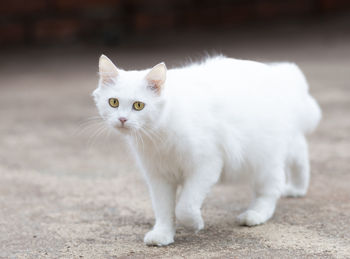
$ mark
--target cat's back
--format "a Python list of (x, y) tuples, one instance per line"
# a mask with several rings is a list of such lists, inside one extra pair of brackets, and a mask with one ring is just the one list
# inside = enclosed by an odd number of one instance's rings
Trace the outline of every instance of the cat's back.
[(253, 61), (234, 59), (220, 56), (182, 68), (169, 70), (164, 93), (168, 101), (169, 111), (175, 116), (168, 116), (173, 117), (183, 125), (196, 122), (199, 126), (206, 123), (210, 125), (219, 125), (239, 121), (244, 124), (257, 123), (257, 119), (267, 125), (278, 124), (280, 120), (287, 124), (292, 124), (299, 119), (301, 112), (299, 107), (303, 107), (309, 98), (307, 83), (302, 73), (296, 65), (288, 63), (267, 64)]
[(195, 98), (206, 95), (211, 96), (219, 95), (220, 96), (233, 94), (237, 95), (239, 92), (248, 91), (259, 86), (261, 88), (262, 82), (265, 82), (271, 79), (271, 66), (263, 63), (252, 61), (229, 58), (222, 56), (211, 58), (200, 63), (196, 63), (180, 68), (172, 69), (168, 70), (166, 90), (172, 95), (179, 95), (184, 96), (184, 92), (188, 96)]
[(221, 56), (208, 59), (200, 63), (195, 63), (181, 68), (171, 69), (168, 72), (166, 88), (166, 93), (172, 96), (190, 97), (193, 100), (205, 97), (237, 98), (241, 98), (248, 95), (253, 98), (267, 96), (279, 98), (282, 95), (288, 95), (292, 96), (307, 93), (308, 87), (305, 79), (302, 73), (296, 65), (291, 63), (283, 63), (267, 64), (254, 61), (234, 59)]
[(233, 78), (234, 74), (238, 78), (243, 78), (250, 75), (255, 72), (262, 72), (267, 70), (270, 68), (266, 64), (258, 62), (246, 60), (242, 60), (224, 57), (225, 56), (218, 56), (213, 58), (209, 58), (201, 62), (190, 64), (186, 66), (180, 68), (170, 69), (168, 72), (168, 79), (170, 80), (170, 84), (180, 80), (187, 85), (191, 83), (192, 87), (201, 87), (200, 85), (192, 83), (204, 83), (210, 80), (214, 79), (218, 81), (222, 81), (224, 79)]

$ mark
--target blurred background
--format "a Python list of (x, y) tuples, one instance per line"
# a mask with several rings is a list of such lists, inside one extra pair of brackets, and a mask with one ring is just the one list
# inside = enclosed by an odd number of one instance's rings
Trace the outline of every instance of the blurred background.
[(18, 45), (22, 44), (31, 45), (79, 43), (99, 43), (111, 45), (117, 45), (125, 42), (134, 36), (140, 36), (148, 37), (165, 33), (185, 31), (212, 30), (237, 27), (242, 25), (262, 23), (274, 23), (284, 21), (295, 21), (300, 24), (312, 21), (324, 21), (340, 14), (348, 15), (350, 7), (350, 2), (346, 0), (221, 0), (214, 1), (206, 0), (152, 0), (148, 1), (140, 0), (33, 0), (29, 1), (23, 0), (2, 0), (0, 8), (0, 43), (5, 46), (14, 44)]
[[(350, 254), (350, 233), (347, 228), (350, 224), (350, 85), (350, 1), (343, 0), (106, 0), (0, 0), (0, 258), (102, 258), (139, 257), (170, 258), (174, 256), (190, 258), (220, 257), (259, 258), (348, 258)], [(154, 218), (146, 187), (127, 149), (121, 140), (108, 133), (100, 122), (91, 95), (97, 83), (97, 62), (102, 52), (110, 57), (119, 67), (127, 69), (144, 69), (163, 61), (171, 68), (200, 60), (210, 55), (223, 54), (231, 57), (256, 60), (263, 62), (288, 61), (297, 63), (308, 78), (311, 93), (319, 102), (323, 111), (323, 119), (319, 128), (309, 138), (312, 175), (309, 193), (304, 199), (281, 199), (274, 218), (265, 225), (254, 228), (242, 228), (234, 224), (234, 218), (249, 202), (249, 195), (244, 186), (216, 186), (203, 206), (203, 215), (206, 222), (205, 230), (196, 235), (179, 228), (174, 246), (156, 249), (144, 247), (142, 237), (152, 225)]]

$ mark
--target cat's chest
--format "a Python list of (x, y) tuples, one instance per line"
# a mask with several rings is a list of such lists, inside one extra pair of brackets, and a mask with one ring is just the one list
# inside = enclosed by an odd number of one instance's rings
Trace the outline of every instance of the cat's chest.
[(183, 157), (176, 148), (175, 146), (171, 145), (161, 144), (150, 141), (144, 140), (143, 143), (136, 143), (137, 153), (145, 170), (146, 170), (148, 174), (160, 174), (164, 176), (168, 177), (177, 181), (182, 181), (183, 176), (183, 172), (186, 165), (183, 159)]

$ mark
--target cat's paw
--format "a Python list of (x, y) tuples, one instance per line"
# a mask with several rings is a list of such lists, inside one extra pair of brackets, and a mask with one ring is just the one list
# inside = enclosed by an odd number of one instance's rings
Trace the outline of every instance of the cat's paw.
[(284, 197), (293, 197), (291, 198), (304, 197), (306, 194), (307, 190), (305, 190), (299, 189), (289, 185), (287, 185), (284, 190), (283, 194), (281, 195)]
[(170, 244), (174, 242), (174, 233), (171, 231), (162, 230), (158, 229), (153, 229), (146, 234), (144, 238), (144, 242), (146, 245), (153, 246), (165, 246)]
[(265, 222), (266, 222), (267, 218), (262, 214), (254, 210), (248, 210), (244, 212), (237, 217), (237, 222), (241, 225), (249, 226), (253, 226), (261, 224)]
[(203, 229), (204, 227), (204, 222), (199, 209), (198, 211), (192, 210), (187, 210), (179, 208), (177, 208), (176, 211), (176, 217), (180, 224), (181, 225), (196, 232), (197, 232)]

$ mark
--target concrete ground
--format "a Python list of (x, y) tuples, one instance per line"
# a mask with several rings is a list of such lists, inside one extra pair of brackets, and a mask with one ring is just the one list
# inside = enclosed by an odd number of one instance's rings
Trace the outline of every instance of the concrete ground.
[[(0, 258), (120, 258), (125, 257), (182, 258), (228, 258), (350, 258), (350, 49), (350, 28), (341, 20), (303, 25), (260, 26), (256, 28), (226, 30), (196, 34), (185, 33), (147, 40), (140, 38), (117, 48), (89, 47), (72, 47), (2, 50), (0, 62)], [(235, 216), (249, 203), (249, 193), (246, 186), (217, 185), (206, 200), (202, 210), (207, 227), (197, 235), (180, 228), (177, 232), (175, 243), (168, 247), (148, 247), (143, 244), (143, 236), (151, 228), (154, 218), (146, 187), (124, 146), (116, 137), (104, 134), (92, 118), (97, 115), (90, 95), (96, 84), (97, 58), (103, 52), (108, 55), (120, 66), (126, 68), (145, 68), (163, 60), (171, 67), (205, 56), (206, 51), (213, 53), (218, 52), (234, 57), (267, 61), (289, 60), (299, 64), (309, 80), (312, 93), (320, 103), (324, 117), (318, 130), (309, 138), (312, 176), (309, 192), (305, 198), (295, 199), (281, 199), (274, 217), (264, 225), (250, 228), (238, 226), (234, 221)]]

